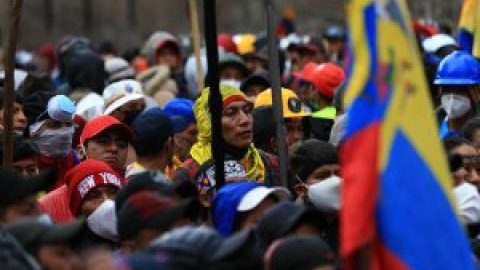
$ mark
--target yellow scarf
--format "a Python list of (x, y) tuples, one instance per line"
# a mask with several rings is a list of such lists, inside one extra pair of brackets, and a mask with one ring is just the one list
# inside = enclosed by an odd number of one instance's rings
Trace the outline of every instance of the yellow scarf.
[[(194, 107), (194, 111), (197, 122), (198, 134), (198, 140), (196, 144), (194, 144), (190, 151), (191, 157), (200, 165), (212, 159), (211, 144), (211, 124), (210, 113), (208, 104), (209, 88), (206, 88), (201, 95), (196, 101)], [(247, 154), (239, 161), (244, 167), (248, 179), (255, 180), (258, 182), (264, 182), (265, 174), (265, 166), (258, 150), (257, 150), (252, 143), (248, 148)], [(224, 101), (230, 97), (236, 95), (246, 98), (243, 92), (231, 86), (221, 85), (220, 90), (222, 97), (222, 101)]]

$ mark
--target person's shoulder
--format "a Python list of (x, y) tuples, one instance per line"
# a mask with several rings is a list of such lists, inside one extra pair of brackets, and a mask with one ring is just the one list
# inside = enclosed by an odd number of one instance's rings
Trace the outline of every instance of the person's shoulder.
[(278, 157), (275, 155), (271, 153), (264, 151), (260, 149), (257, 149), (263, 161), (270, 165), (277, 166), (277, 167), (279, 166)]

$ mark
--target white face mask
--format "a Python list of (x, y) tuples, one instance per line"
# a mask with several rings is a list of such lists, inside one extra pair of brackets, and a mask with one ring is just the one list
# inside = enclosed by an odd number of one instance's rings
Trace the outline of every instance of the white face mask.
[(444, 108), (447, 114), (448, 119), (456, 119), (460, 118), (466, 114), (471, 108), (471, 102), (466, 96), (454, 94), (445, 94), (447, 95), (442, 95), (441, 100), (442, 107)]
[(322, 181), (309, 186), (308, 187), (308, 196), (311, 203), (319, 210), (323, 212), (338, 212), (340, 209), (340, 185), (341, 179), (336, 176), (332, 176)]
[(105, 200), (87, 219), (87, 224), (91, 231), (100, 236), (104, 238), (115, 242), (118, 240), (117, 227), (117, 219), (115, 209), (115, 202), (111, 200)]
[(475, 186), (469, 183), (465, 182), (454, 188), (454, 194), (457, 200), (457, 204), (458, 204), (461, 216), (466, 223), (476, 223), (480, 222), (480, 196)]
[(220, 85), (225, 85), (235, 87), (236, 89), (240, 89), (241, 82), (234, 79), (225, 79), (220, 81)]
[(44, 213), (41, 214), (41, 215), (37, 217), (36, 221), (40, 222), (41, 223), (49, 225), (53, 224), (53, 222), (51, 218), (48, 214)]
[(48, 129), (41, 132), (34, 140), (35, 145), (37, 148), (39, 153), (45, 156), (53, 158), (62, 158), (66, 156), (71, 151), (72, 147), (72, 140), (74, 131), (74, 127), (64, 127), (59, 129), (53, 130)]

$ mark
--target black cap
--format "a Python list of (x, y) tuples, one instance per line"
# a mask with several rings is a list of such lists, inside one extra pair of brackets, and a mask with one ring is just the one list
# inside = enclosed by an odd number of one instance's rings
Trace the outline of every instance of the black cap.
[(55, 94), (48, 92), (39, 91), (25, 97), (23, 106), (25, 117), (26, 115), (28, 126), (29, 126), (36, 122), (40, 120), (46, 120), (44, 119), (39, 119), (39, 117), (42, 113), (45, 117), (48, 117), (48, 114), (43, 114), (47, 109), (48, 102)]
[(41, 246), (51, 244), (66, 244), (71, 245), (82, 233), (85, 228), (86, 228), (84, 219), (80, 218), (70, 223), (60, 225), (48, 224), (29, 219), (24, 219), (6, 225), (5, 228), (30, 254), (35, 254)]
[(264, 86), (266, 90), (272, 86), (268, 77), (268, 72), (266, 71), (260, 71), (249, 76), (244, 80), (242, 82), (240, 88), (241, 91), (245, 92), (249, 86), (253, 85), (259, 85)]
[(0, 207), (7, 207), (22, 201), (29, 196), (33, 195), (41, 191), (49, 189), (56, 181), (56, 174), (55, 170), (47, 170), (43, 172), (36, 176), (23, 177), (13, 171), (5, 170), (0, 167), (0, 191), (2, 195), (0, 197)]
[(158, 174), (154, 174), (147, 171), (134, 175), (130, 177), (128, 183), (119, 190), (116, 195), (115, 202), (116, 212), (118, 213), (123, 205), (127, 200), (128, 198), (137, 193), (143, 191), (155, 191), (159, 194), (164, 196), (168, 196), (172, 195), (175, 190), (175, 186), (166, 178), (162, 175)]
[(262, 246), (265, 247), (269, 245), (276, 240), (285, 236), (293, 232), (302, 222), (307, 221), (322, 231), (325, 226), (325, 222), (323, 217), (316, 211), (288, 201), (284, 201), (279, 203), (278, 203), (264, 213), (260, 218), (257, 224), (257, 228), (258, 238)]
[(335, 266), (335, 255), (329, 247), (320, 237), (301, 235), (293, 235), (280, 240), (271, 246), (266, 256), (265, 261), (266, 270), (288, 270), (292, 269), (301, 270), (309, 270), (324, 266)]
[(224, 269), (235, 270), (252, 269), (250, 270), (259, 269), (263, 269), (263, 251), (258, 244), (255, 232), (253, 229), (246, 229), (235, 234), (223, 241), (223, 242), (218, 249), (212, 256), (212, 265), (211, 269)]
[(120, 241), (123, 241), (133, 239), (144, 229), (148, 228), (170, 230), (170, 226), (185, 216), (186, 212), (192, 201), (187, 199), (177, 202), (170, 198), (162, 197), (156, 193), (151, 191), (142, 191), (128, 198), (118, 213), (117, 224), (118, 232)]

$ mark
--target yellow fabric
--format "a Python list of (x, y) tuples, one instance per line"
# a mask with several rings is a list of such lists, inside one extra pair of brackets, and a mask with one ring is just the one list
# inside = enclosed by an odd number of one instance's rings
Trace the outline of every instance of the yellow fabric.
[[(305, 106), (301, 102), (297, 95), (290, 89), (282, 88), (282, 95), (283, 117), (286, 118), (297, 118), (311, 115), (305, 110)], [(272, 106), (273, 100), (271, 87), (258, 95), (255, 100), (255, 108), (267, 106)], [(292, 111), (291, 106), (292, 102), (296, 103), (301, 106), (299, 111)]]
[(254, 44), (256, 40), (256, 36), (253, 34), (246, 34), (242, 36), (240, 42), (237, 43), (237, 49), (239, 54), (242, 55), (255, 52), (255, 48)]
[[(194, 111), (197, 122), (198, 136), (197, 143), (192, 146), (190, 153), (191, 157), (200, 165), (212, 159), (211, 144), (211, 121), (208, 103), (209, 92), (209, 88), (206, 88), (201, 95), (196, 101), (194, 107)], [(252, 180), (256, 180), (260, 182), (263, 182), (265, 174), (265, 169), (263, 161), (258, 151), (252, 143), (249, 147), (246, 156), (239, 162), (243, 165), (248, 178)], [(222, 97), (222, 101), (224, 101), (231, 96), (238, 95), (246, 98), (245, 94), (239, 90), (233, 87), (225, 85), (221, 85), (220, 90)]]
[(172, 160), (172, 164), (166, 167), (166, 168), (165, 172), (167, 176), (172, 177), (173, 177), (177, 169), (182, 166), (182, 162), (177, 156), (173, 156)]

